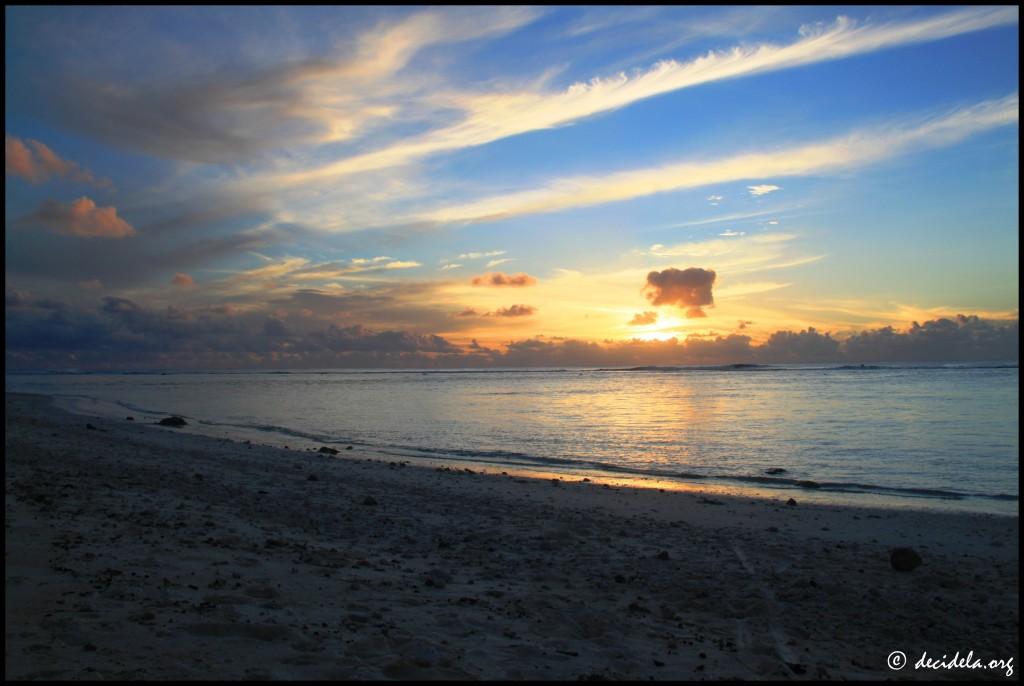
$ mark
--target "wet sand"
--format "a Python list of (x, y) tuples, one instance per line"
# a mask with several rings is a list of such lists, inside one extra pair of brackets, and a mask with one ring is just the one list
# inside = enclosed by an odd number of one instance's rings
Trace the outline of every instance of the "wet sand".
[[(355, 450), (335, 456), (218, 440), (144, 423), (84, 417), (57, 410), (46, 397), (7, 394), (5, 423), (6, 679), (243, 679), (667, 679), (1006, 679), (1006, 669), (913, 669), (921, 654), (1012, 660), (1016, 680), (1019, 639), (1018, 517), (831, 506), (719, 495), (603, 486), (575, 479), (543, 480), (377, 462)], [(924, 560), (912, 573), (892, 569), (889, 550), (911, 545)], [(911, 665), (893, 672), (885, 660), (895, 650), (904, 651)]]

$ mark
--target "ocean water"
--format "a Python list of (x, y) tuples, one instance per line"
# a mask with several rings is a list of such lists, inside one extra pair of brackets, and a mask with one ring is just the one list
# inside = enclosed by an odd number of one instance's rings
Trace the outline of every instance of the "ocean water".
[(63, 406), (123, 421), (127, 413), (144, 422), (175, 413), (190, 419), (189, 430), (304, 449), (312, 447), (354, 445), (386, 458), (623, 481), (646, 485), (710, 488), (806, 499), (1017, 514), (1019, 466), (1019, 368), (1015, 365), (878, 367), (802, 366), (679, 368), (462, 371), (339, 371), (89, 374), (58, 373), (6, 374), (6, 390), (59, 395)]

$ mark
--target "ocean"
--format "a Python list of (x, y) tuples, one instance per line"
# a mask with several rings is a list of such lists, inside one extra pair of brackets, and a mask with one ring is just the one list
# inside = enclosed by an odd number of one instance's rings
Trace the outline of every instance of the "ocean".
[(626, 370), (568, 369), (429, 371), (352, 370), (111, 373), (7, 373), (6, 390), (52, 394), (68, 409), (107, 417), (112, 421), (154, 421), (172, 413), (191, 422), (184, 430), (299, 449), (354, 446), (386, 459), (664, 488), (696, 488), (803, 500), (1017, 514), (1019, 465), (1019, 368), (1009, 365), (833, 366), (823, 365), (642, 368)]

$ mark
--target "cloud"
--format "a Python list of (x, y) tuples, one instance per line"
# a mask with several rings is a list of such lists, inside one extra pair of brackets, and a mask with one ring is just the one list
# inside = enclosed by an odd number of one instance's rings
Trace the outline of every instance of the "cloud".
[(282, 284), (289, 282), (306, 282), (327, 281), (341, 279), (360, 279), (364, 274), (409, 269), (422, 266), (420, 262), (409, 260), (398, 260), (385, 256), (370, 258), (356, 258), (346, 261), (339, 261), (315, 263), (306, 258), (296, 257), (288, 257), (271, 261), (256, 268), (237, 272), (231, 278), (235, 283), (263, 284), (271, 280), (277, 280)]
[(646, 70), (577, 82), (558, 92), (527, 90), (456, 95), (447, 104), (466, 112), (459, 123), (376, 150), (309, 169), (268, 178), (265, 183), (292, 186), (404, 164), (428, 155), (480, 145), (527, 132), (557, 127), (603, 112), (621, 108), (650, 97), (703, 84), (838, 59), (889, 48), (936, 40), (1018, 22), (1018, 8), (971, 8), (905, 22), (859, 25), (843, 15), (829, 26), (802, 27), (799, 39), (787, 44), (751, 43), (720, 51), (713, 51), (689, 61), (662, 60)]
[(58, 234), (90, 238), (117, 239), (135, 235), (135, 230), (129, 223), (117, 216), (115, 207), (99, 207), (90, 199), (84, 196), (66, 206), (57, 201), (48, 200), (34, 213), (20, 222), (37, 223)]
[(683, 270), (669, 268), (662, 271), (652, 271), (648, 274), (645, 288), (646, 296), (655, 306), (666, 305), (675, 305), (686, 310), (686, 316), (690, 318), (706, 316), (702, 308), (714, 305), (712, 289), (717, 274), (713, 271), (700, 268), (690, 268)]
[(85, 66), (62, 81), (47, 94), (65, 124), (116, 146), (170, 159), (215, 164), (245, 162), (279, 147), (326, 144), (350, 140), (376, 124), (389, 122), (402, 110), (404, 100), (416, 92), (395, 80), (423, 49), (498, 35), (526, 25), (542, 14), (539, 10), (523, 7), (499, 8), (438, 8), (409, 13), (400, 19), (384, 21), (351, 40), (337, 42), (339, 49), (326, 56), (298, 57), (290, 50), (287, 62), (257, 68), (195, 69), (173, 85), (149, 79), (133, 83), (127, 78), (113, 83), (95, 79)]
[(597, 205), (667, 192), (753, 178), (810, 176), (858, 168), (909, 152), (955, 144), (970, 136), (993, 128), (1018, 123), (1019, 103), (1017, 93), (1000, 99), (985, 101), (938, 115), (922, 116), (821, 141), (763, 152), (747, 153), (719, 159), (677, 163), (656, 167), (617, 172), (603, 176), (571, 177), (553, 180), (542, 187), (479, 199), (426, 212), (418, 219), (435, 222), (480, 222)]
[(47, 146), (39, 141), (32, 139), (26, 141), (5, 133), (5, 171), (7, 176), (19, 176), (33, 183), (41, 183), (53, 177), (67, 178), (73, 181), (90, 184), (100, 187), (109, 187), (113, 184), (108, 179), (101, 179), (94, 176), (92, 172), (71, 161), (63, 159)]
[(758, 184), (760, 185), (747, 186), (751, 196), (761, 196), (769, 194), (776, 191), (781, 190), (781, 187), (769, 184)]
[(776, 331), (760, 345), (747, 335), (709, 336), (692, 335), (684, 340), (650, 341), (633, 340), (600, 342), (537, 337), (508, 343), (503, 349), (472, 344), (464, 349), (441, 336), (395, 328), (332, 324), (294, 309), (280, 310), (280, 302), (254, 310), (224, 306), (190, 308), (146, 307), (131, 299), (109, 296), (87, 307), (32, 296), (28, 291), (6, 288), (5, 342), (8, 368), (111, 368), (282, 367), (315, 368), (340, 367), (494, 367), (617, 366), (752, 363), (845, 362), (1015, 362), (1019, 355), (1019, 320), (986, 320), (970, 314), (936, 318), (900, 331), (887, 327), (862, 331), (843, 339), (810, 328), (799, 331)]
[[(68, 239), (40, 220), (34, 213), (9, 223), (5, 240), (8, 276), (70, 284), (85, 280), (99, 279), (108, 289), (135, 288), (144, 284), (162, 287), (175, 272), (191, 273), (224, 258), (244, 258), (251, 250), (266, 250), (270, 245), (303, 239), (308, 235), (301, 226), (281, 225), (260, 210), (253, 210), (253, 202), (239, 203), (219, 198), (193, 198), (172, 197), (158, 205), (134, 204), (131, 215), (146, 218), (130, 239), (113, 240), (83, 239), (76, 241), (73, 250), (68, 250)], [(63, 212), (54, 213), (63, 218), (68, 212)]]
[(841, 359), (840, 350), (840, 342), (832, 338), (829, 333), (821, 334), (811, 326), (807, 330), (795, 333), (788, 331), (780, 331), (773, 333), (761, 347), (759, 353), (762, 360), (774, 362), (833, 362)]
[(475, 308), (467, 308), (453, 315), (458, 318), (490, 317), (518, 317), (531, 316), (536, 313), (537, 308), (532, 306), (526, 305), (515, 304), (510, 306), (483, 313), (478, 312)]
[(959, 314), (954, 318), (941, 318), (920, 324), (915, 321), (907, 332), (899, 332), (890, 327), (864, 331), (853, 335), (845, 341), (846, 358), (852, 362), (930, 361), (935, 362), (989, 360), (998, 361), (1017, 361), (1019, 354), (1019, 322), (1015, 321), (1001, 326), (972, 315)]
[(514, 258), (502, 258), (488, 261), (486, 265), (487, 268), (492, 268), (508, 262), (515, 261)]
[(289, 330), (281, 320), (275, 317), (267, 317), (264, 324), (264, 333), (269, 337), (275, 338), (286, 337), (290, 335)]
[(194, 280), (190, 275), (178, 272), (174, 276), (170, 282), (172, 285), (180, 287), (190, 287), (194, 286)]
[(311, 339), (336, 352), (351, 352), (355, 351), (390, 354), (397, 352), (416, 352), (457, 353), (460, 349), (441, 337), (434, 335), (418, 335), (403, 331), (388, 331), (376, 332), (357, 325), (340, 328), (331, 324), (326, 330), (310, 334)]
[(531, 286), (537, 283), (537, 279), (525, 273), (518, 273), (513, 275), (509, 275), (501, 272), (494, 272), (479, 276), (474, 277), (471, 282), (474, 286), (491, 286), (500, 287), (504, 286), (521, 287)]
[(485, 316), (500, 317), (514, 317), (531, 316), (536, 313), (537, 308), (527, 305), (514, 304), (508, 307), (500, 308), (492, 312), (488, 312)]
[(647, 311), (635, 314), (633, 318), (627, 324), (635, 326), (640, 325), (648, 325), (656, 323), (658, 316), (657, 312), (653, 311)]
[(494, 251), (482, 252), (469, 252), (458, 255), (455, 259), (478, 259), (484, 257), (493, 257), (506, 254), (507, 251), (503, 250), (492, 250)]

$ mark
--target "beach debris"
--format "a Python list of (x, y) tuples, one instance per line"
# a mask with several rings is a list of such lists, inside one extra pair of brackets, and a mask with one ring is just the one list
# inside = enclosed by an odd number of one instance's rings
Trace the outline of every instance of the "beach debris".
[(318, 451), (319, 453), (328, 454), (332, 454), (334, 455), (339, 454), (339, 451), (335, 449), (325, 446), (321, 446)]
[(422, 576), (424, 585), (437, 588), (444, 588), (448, 583), (452, 581), (452, 575), (445, 570), (434, 568), (425, 572)]
[(774, 467), (764, 470), (766, 474), (774, 475), (786, 473), (788, 471), (783, 468)]
[(185, 426), (187, 423), (185, 419), (179, 416), (172, 416), (161, 419), (158, 423), (159, 425), (177, 427)]
[(899, 547), (891, 550), (890, 557), (890, 563), (894, 570), (902, 572), (910, 572), (922, 564), (922, 559), (918, 553), (913, 549), (908, 547)]
[(797, 501), (793, 498), (789, 498), (786, 504), (791, 507), (792, 507), (797, 505)]
[(650, 610), (646, 607), (641, 604), (637, 601), (633, 601), (627, 608), (630, 613), (641, 614), (649, 614)]

